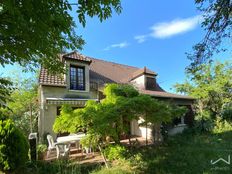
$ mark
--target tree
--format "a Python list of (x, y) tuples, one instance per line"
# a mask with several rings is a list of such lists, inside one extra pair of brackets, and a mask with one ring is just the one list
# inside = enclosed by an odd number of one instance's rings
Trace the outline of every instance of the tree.
[(198, 10), (199, 10), (203, 13), (202, 18), (202, 27), (205, 29), (206, 33), (203, 39), (197, 44), (193, 46), (193, 53), (189, 54), (188, 53), (188, 58), (193, 62), (187, 67), (187, 71), (191, 72), (197, 71), (200, 67), (201, 64), (210, 61), (214, 53), (217, 53), (221, 51), (225, 51), (226, 49), (222, 47), (223, 48), (220, 47), (223, 40), (228, 40), (230, 44), (231, 43), (232, 33), (232, 4), (231, 0), (195, 0)]
[(153, 99), (151, 96), (139, 94), (137, 90), (133, 86), (114, 84), (109, 84), (105, 87), (104, 92), (105, 98), (99, 103), (95, 101), (88, 101), (84, 109), (71, 110), (70, 106), (63, 106), (62, 108), (61, 115), (55, 121), (53, 128), (55, 132), (74, 132), (86, 130), (89, 138), (89, 142), (93, 140), (93, 137), (98, 137), (99, 139), (94, 141), (99, 143), (99, 141), (106, 142), (107, 138), (113, 139), (115, 143), (120, 143), (120, 136), (123, 134), (130, 136), (129, 131), (129, 127), (127, 123), (129, 123), (134, 119), (138, 120), (140, 117), (144, 116), (146, 123), (153, 123), (170, 122), (176, 115), (177, 117), (180, 111), (183, 115), (183, 109), (178, 107), (172, 107), (170, 104)]
[(6, 115), (4, 115), (0, 110), (0, 171), (13, 171), (18, 168), (24, 166), (28, 159), (28, 154), (29, 146), (26, 138), (21, 132), (14, 124), (14, 122)]
[(10, 100), (10, 94), (11, 94), (13, 89), (12, 86), (13, 83), (9, 80), (5, 78), (1, 78), (0, 76), (0, 108), (2, 107), (6, 107), (6, 102)]
[(214, 119), (222, 115), (223, 109), (225, 105), (232, 102), (232, 67), (230, 62), (220, 63), (219, 62), (213, 63), (214, 62), (206, 64), (202, 64), (197, 72), (187, 74), (187, 79), (185, 83), (175, 85), (176, 91), (187, 94), (197, 99), (195, 106), (197, 114), (199, 119), (207, 119), (209, 118)]
[(11, 81), (14, 81), (14, 88), (9, 96), (12, 99), (6, 102), (6, 104), (7, 108), (3, 109), (4, 108), (0, 109), (3, 112), (11, 119), (13, 120), (15, 124), (24, 134), (26, 136), (33, 131), (36, 131), (38, 111), (37, 92), (37, 83), (35, 79), (31, 78), (25, 79), (26, 78), (21, 79), (16, 77), (18, 76), (13, 76), (12, 78), (11, 76)]
[(19, 63), (21, 65), (30, 69), (34, 66), (37, 66), (41, 64), (51, 71), (61, 70), (63, 67), (58, 55), (63, 50), (70, 50), (81, 49), (84, 42), (81, 36), (78, 36), (75, 32), (76, 25), (73, 18), (69, 12), (73, 10), (73, 6), (77, 7), (76, 13), (78, 17), (79, 21), (82, 26), (86, 26), (86, 16), (92, 17), (97, 16), (102, 21), (110, 17), (111, 17), (113, 9), (119, 14), (121, 11), (121, 7), (120, 0), (92, 0), (88, 1), (84, 0), (78, 0), (77, 3), (71, 3), (67, 0), (50, 1), (48, 0), (41, 1), (27, 0), (5, 0), (0, 2), (0, 64), (3, 66), (7, 64)]
[[(27, 0), (5, 0), (0, 2), (0, 65), (4, 67), (5, 65), (17, 63), (27, 70), (34, 70), (34, 68), (41, 65), (49, 70), (49, 72), (55, 73), (64, 71), (63, 63), (60, 59), (59, 54), (65, 50), (73, 50), (82, 49), (83, 44), (85, 43), (81, 36), (77, 35), (74, 29), (77, 27), (72, 16), (68, 13), (73, 10), (73, 6), (77, 7), (76, 12), (80, 25), (85, 26), (87, 16), (92, 17), (97, 16), (102, 21), (112, 16), (113, 10), (115, 10), (118, 14), (122, 11), (120, 0), (79, 0), (75, 3), (71, 3), (67, 0), (61, 0), (53, 1), (45, 0), (41, 1)], [(1, 106), (5, 104), (6, 100), (9, 95), (9, 90), (7, 89), (11, 83), (8, 83), (6, 79), (0, 77), (0, 91), (1, 89), (0, 102)]]

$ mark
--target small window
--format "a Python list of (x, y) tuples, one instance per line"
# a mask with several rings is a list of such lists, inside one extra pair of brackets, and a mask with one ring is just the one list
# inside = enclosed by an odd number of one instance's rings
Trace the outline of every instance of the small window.
[(75, 66), (71, 66), (70, 69), (70, 89), (73, 90), (85, 90), (85, 68), (83, 67)]
[(146, 90), (155, 90), (156, 88), (156, 83), (155, 78), (147, 77), (146, 78)]

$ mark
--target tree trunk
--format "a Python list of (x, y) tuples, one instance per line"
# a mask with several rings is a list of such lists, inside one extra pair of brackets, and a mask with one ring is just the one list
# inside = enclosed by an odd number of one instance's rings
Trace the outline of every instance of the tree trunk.
[(147, 116), (145, 114), (146, 127), (146, 147), (148, 145), (147, 132)]
[(33, 129), (32, 131), (32, 104), (30, 104), (30, 131), (32, 134)]
[(100, 145), (98, 145), (100, 152), (103, 158), (104, 162), (106, 166), (106, 168), (109, 168), (108, 164), (105, 157), (104, 153), (103, 153)]

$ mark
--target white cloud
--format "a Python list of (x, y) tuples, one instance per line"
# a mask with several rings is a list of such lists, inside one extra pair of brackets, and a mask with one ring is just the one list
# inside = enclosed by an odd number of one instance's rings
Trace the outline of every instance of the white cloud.
[(137, 35), (139, 36), (135, 36), (134, 39), (137, 40), (138, 43), (142, 43), (146, 41), (147, 37), (147, 35)]
[(202, 19), (202, 17), (200, 16), (196, 16), (194, 17), (182, 19), (176, 19), (169, 22), (164, 22), (156, 24), (151, 27), (152, 32), (150, 34), (151, 37), (158, 38), (165, 38), (173, 36), (179, 34), (187, 32), (191, 30), (195, 29)]
[(103, 49), (106, 51), (107, 51), (113, 48), (124, 48), (129, 46), (129, 43), (125, 41), (126, 42), (116, 43), (118, 44), (113, 44)]
[(155, 24), (151, 27), (150, 26), (151, 31), (150, 33), (142, 35), (135, 36), (134, 39), (137, 40), (138, 43), (142, 43), (146, 41), (149, 37), (157, 38), (161, 39), (171, 37), (175, 35), (176, 35), (190, 31), (196, 28), (198, 24), (202, 21), (203, 17), (199, 15), (193, 17), (182, 19), (175, 19), (171, 21), (167, 22), (163, 22)]

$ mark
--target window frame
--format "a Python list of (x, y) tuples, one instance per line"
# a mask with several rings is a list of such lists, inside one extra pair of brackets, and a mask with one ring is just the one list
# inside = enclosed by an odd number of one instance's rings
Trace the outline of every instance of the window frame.
[[(85, 76), (85, 67), (83, 66), (74, 65), (70, 65), (69, 76), (69, 82), (70, 80), (69, 85), (69, 89), (71, 90), (80, 91), (84, 91), (86, 90), (86, 86), (85, 81), (86, 81)], [(72, 78), (71, 69), (73, 68), (77, 69), (75, 71), (75, 82), (77, 87), (76, 88), (75, 90), (74, 86), (72, 89), (72, 85), (71, 85), (73, 81)], [(84, 82), (80, 83), (79, 79), (80, 77), (78, 74), (78, 69), (82, 69), (83, 75), (83, 81)], [(83, 89), (80, 88), (80, 84), (84, 84), (83, 85)]]

